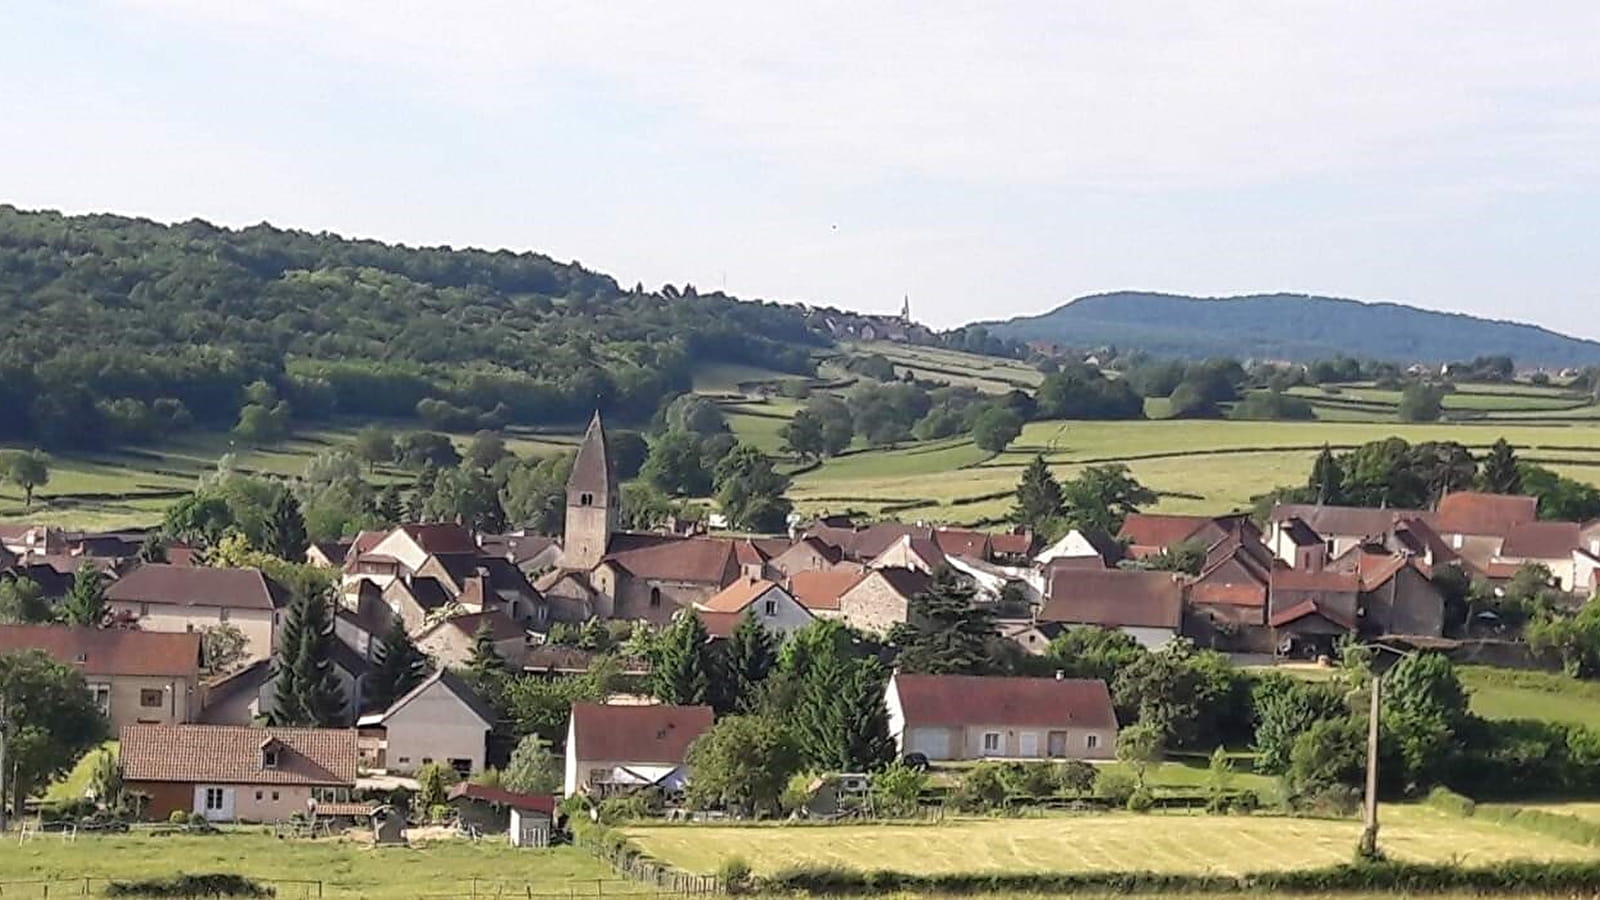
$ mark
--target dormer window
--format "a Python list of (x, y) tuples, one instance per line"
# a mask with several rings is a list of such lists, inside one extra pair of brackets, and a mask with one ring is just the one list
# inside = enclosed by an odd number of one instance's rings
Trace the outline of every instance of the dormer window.
[(279, 751), (275, 748), (267, 748), (262, 750), (262, 767), (266, 769), (276, 769), (279, 764)]
[(75, 655), (75, 663), (80, 664), (86, 664), (87, 660), (87, 654), (83, 652), (80, 652)]

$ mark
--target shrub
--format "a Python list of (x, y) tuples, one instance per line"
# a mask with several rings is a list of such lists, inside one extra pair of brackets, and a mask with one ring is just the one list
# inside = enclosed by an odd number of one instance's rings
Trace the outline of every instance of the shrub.
[(162, 879), (148, 879), (110, 883), (105, 890), (106, 896), (117, 897), (188, 898), (220, 898), (224, 897), (265, 898), (275, 896), (273, 888), (236, 874), (202, 874), (198, 875), (183, 875)]
[(182, 826), (188, 824), (190, 817), (190, 813), (180, 809), (175, 809), (169, 814), (168, 819), (169, 824)]
[(600, 820), (607, 825), (650, 818), (651, 813), (650, 803), (645, 797), (637, 795), (613, 797), (602, 800), (598, 807)]
[(1137, 788), (1136, 782), (1131, 774), (1120, 770), (1102, 770), (1096, 781), (1096, 793), (1117, 806), (1126, 804)]
[(1262, 803), (1259, 796), (1254, 790), (1245, 790), (1237, 794), (1231, 805), (1232, 811), (1248, 815), (1260, 809)]
[(1138, 788), (1128, 796), (1125, 804), (1128, 811), (1136, 813), (1147, 813), (1155, 806), (1155, 800), (1153, 795), (1147, 788)]
[(743, 893), (751, 887), (751, 879), (752, 871), (748, 862), (740, 856), (733, 856), (724, 860), (717, 871), (718, 878), (730, 894), (736, 894)]
[(1003, 777), (1001, 764), (984, 762), (973, 767), (963, 776), (954, 796), (955, 803), (959, 808), (969, 811), (985, 811), (1003, 806), (1007, 793), (1007, 788)]
[(1476, 804), (1472, 799), (1443, 787), (1436, 787), (1427, 795), (1426, 804), (1447, 813), (1462, 817), (1472, 817), (1476, 810)]

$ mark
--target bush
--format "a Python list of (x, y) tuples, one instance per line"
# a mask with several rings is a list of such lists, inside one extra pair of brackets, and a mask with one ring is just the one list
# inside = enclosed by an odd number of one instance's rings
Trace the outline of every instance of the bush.
[(220, 898), (224, 897), (265, 898), (274, 896), (274, 888), (235, 874), (203, 874), (199, 875), (182, 875), (170, 878), (142, 880), (110, 883), (105, 890), (106, 896), (117, 897), (186, 898)]
[(651, 814), (651, 805), (645, 797), (638, 795), (631, 795), (622, 797), (612, 797), (601, 801), (597, 809), (602, 823), (609, 825), (649, 818)]
[(1436, 787), (1427, 795), (1426, 804), (1450, 814), (1462, 817), (1472, 817), (1476, 810), (1476, 804), (1472, 799), (1443, 787)]
[(1243, 790), (1235, 797), (1231, 805), (1232, 811), (1247, 815), (1256, 812), (1262, 805), (1259, 795), (1254, 790)]
[(1154, 795), (1147, 788), (1139, 788), (1129, 795), (1125, 803), (1127, 810), (1136, 813), (1148, 813), (1155, 805)]
[(1095, 786), (1096, 793), (1115, 805), (1125, 805), (1136, 791), (1137, 786), (1132, 774), (1118, 770), (1101, 770)]
[(168, 819), (169, 824), (181, 826), (188, 824), (190, 817), (190, 813), (180, 809), (175, 809), (169, 814)]
[(735, 894), (743, 893), (752, 886), (752, 871), (748, 862), (740, 856), (726, 858), (719, 867), (717, 873), (718, 878), (724, 886), (728, 893)]
[(1003, 806), (1007, 795), (1007, 788), (1003, 775), (1003, 764), (984, 762), (971, 768), (962, 778), (954, 796), (955, 805), (966, 811), (987, 811)]

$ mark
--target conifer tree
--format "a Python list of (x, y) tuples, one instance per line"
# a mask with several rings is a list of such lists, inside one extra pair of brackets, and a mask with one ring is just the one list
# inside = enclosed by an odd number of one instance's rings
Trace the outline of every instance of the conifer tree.
[(280, 492), (268, 518), (266, 530), (267, 550), (273, 555), (286, 561), (295, 562), (303, 561), (308, 544), (306, 525), (300, 506), (290, 491), (285, 489)]
[(697, 615), (685, 612), (664, 633), (656, 648), (656, 657), (653, 661), (652, 686), (654, 695), (665, 704), (696, 705), (710, 703), (712, 666), (706, 628)]
[(492, 626), (486, 617), (479, 625), (474, 634), (474, 646), (468, 665), (469, 673), (479, 682), (487, 682), (497, 678), (504, 678), (510, 674), (510, 667), (497, 650)]
[(378, 645), (374, 654), (375, 667), (367, 682), (367, 708), (375, 710), (386, 709), (426, 679), (431, 667), (431, 661), (414, 643), (407, 632), (403, 620), (395, 616), (389, 630)]
[(387, 527), (392, 527), (400, 523), (405, 514), (404, 503), (398, 486), (391, 482), (384, 487), (380, 492), (377, 499), (375, 512), (381, 524)]
[(898, 664), (903, 671), (932, 674), (984, 674), (989, 667), (988, 642), (997, 635), (991, 611), (973, 604), (975, 591), (962, 575), (947, 565), (941, 565), (935, 572), (927, 590), (911, 599), (907, 622), (896, 625), (890, 636), (890, 641), (900, 648)]
[(1333, 505), (1341, 503), (1344, 498), (1344, 480), (1342, 467), (1332, 452), (1331, 447), (1325, 444), (1314, 463), (1309, 481), (1309, 486), (1318, 504)]
[(61, 605), (62, 616), (66, 624), (98, 628), (106, 623), (109, 613), (105, 599), (105, 580), (100, 571), (88, 562), (83, 562), (75, 572), (72, 583)]
[(327, 600), (322, 592), (306, 591), (296, 593), (280, 633), (279, 646), (273, 668), (276, 681), (272, 721), (278, 725), (328, 727), (341, 724), (344, 717), (345, 699), (333, 668), (332, 657), (334, 634)]
[(1480, 477), (1480, 485), (1484, 491), (1497, 494), (1520, 494), (1523, 489), (1519, 463), (1513, 447), (1502, 437), (1496, 441), (1483, 461)]
[(1063, 505), (1063, 497), (1060, 485), (1040, 454), (1035, 456), (1024, 470), (1016, 490), (1016, 504), (1010, 517), (1014, 523), (1027, 527), (1036, 533), (1050, 532), (1054, 522), (1061, 517)]
[(725, 680), (730, 696), (729, 709), (753, 710), (759, 701), (760, 689), (776, 663), (777, 651), (771, 634), (757, 619), (752, 611), (747, 611), (733, 631), (727, 646)]
[(799, 696), (792, 713), (792, 729), (808, 765), (824, 771), (873, 771), (893, 760), (895, 749), (889, 731), (884, 696), (885, 677), (881, 664), (872, 657), (859, 658), (834, 643), (822, 653), (809, 660), (802, 675)]

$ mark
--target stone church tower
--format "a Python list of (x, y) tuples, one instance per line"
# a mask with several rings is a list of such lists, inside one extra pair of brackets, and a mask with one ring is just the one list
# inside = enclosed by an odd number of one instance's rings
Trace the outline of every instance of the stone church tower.
[(568, 483), (562, 566), (569, 569), (589, 570), (595, 568), (606, 554), (610, 538), (617, 526), (620, 497), (620, 489), (609, 453), (601, 416), (596, 410), (576, 456)]

